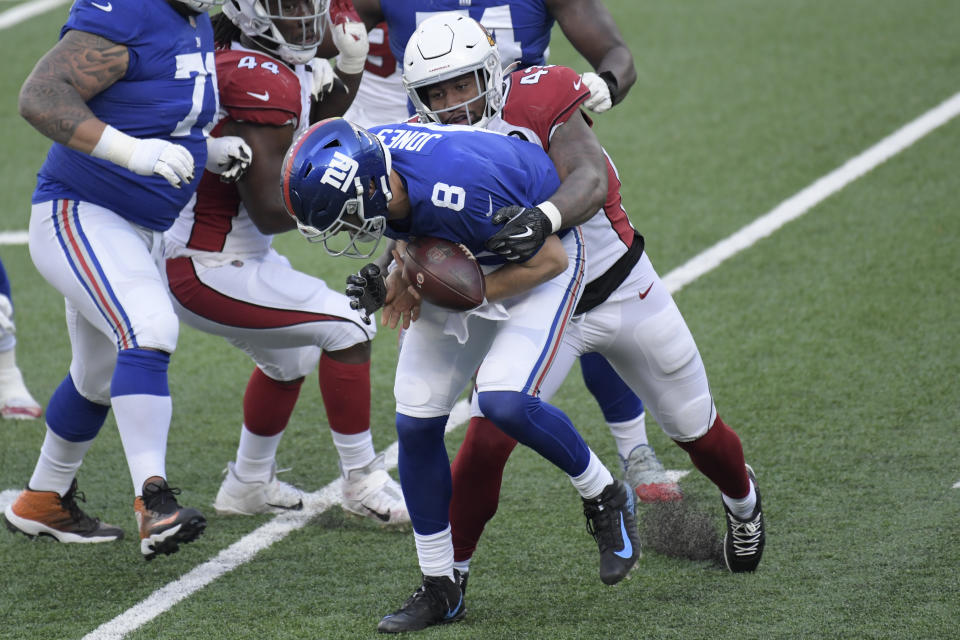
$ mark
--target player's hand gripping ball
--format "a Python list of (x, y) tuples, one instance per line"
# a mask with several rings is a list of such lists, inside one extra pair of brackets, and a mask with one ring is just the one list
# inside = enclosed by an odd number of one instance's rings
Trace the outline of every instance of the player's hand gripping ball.
[(456, 311), (465, 311), (479, 306), (485, 300), (485, 283), (483, 273), (471, 251), (464, 245), (433, 237), (418, 237), (410, 240), (406, 248), (403, 270), (404, 278), (419, 292), (423, 299), (437, 306)]

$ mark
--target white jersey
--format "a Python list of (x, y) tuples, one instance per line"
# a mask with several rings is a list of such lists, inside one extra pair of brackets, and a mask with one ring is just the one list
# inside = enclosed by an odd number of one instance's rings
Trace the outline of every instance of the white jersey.
[(370, 46), (361, 81), (356, 97), (345, 114), (344, 118), (364, 128), (405, 121), (409, 118), (407, 95), (401, 82), (401, 70), (389, 46), (386, 22), (381, 22), (368, 32)]

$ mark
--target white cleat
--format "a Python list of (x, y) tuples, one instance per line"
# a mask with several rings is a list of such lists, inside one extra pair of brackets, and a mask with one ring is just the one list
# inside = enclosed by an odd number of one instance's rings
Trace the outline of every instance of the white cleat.
[(25, 385), (21, 372), (17, 366), (9, 368), (0, 369), (0, 415), (3, 419), (26, 420), (31, 420), (40, 418), (42, 414), (42, 408), (34, 399)]
[(221, 515), (255, 515), (265, 513), (281, 513), (287, 511), (297, 511), (303, 509), (303, 499), (302, 492), (291, 484), (280, 481), (276, 478), (276, 465), (272, 466), (269, 481), (244, 481), (236, 475), (234, 462), (228, 462), (223, 482), (213, 503), (215, 511)]
[(385, 468), (384, 456), (382, 453), (364, 467), (351, 470), (343, 477), (342, 488), (342, 506), (345, 511), (368, 518), (383, 526), (394, 526), (409, 525), (410, 519), (403, 497), (400, 485), (390, 477)]

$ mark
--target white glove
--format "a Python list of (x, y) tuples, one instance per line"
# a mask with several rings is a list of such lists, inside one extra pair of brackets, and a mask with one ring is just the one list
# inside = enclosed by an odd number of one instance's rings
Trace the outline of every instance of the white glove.
[(364, 24), (360, 22), (348, 22), (337, 25), (331, 25), (331, 34), (335, 45), (340, 53), (337, 60), (336, 67), (343, 72), (349, 74), (362, 73), (369, 49), (368, 35)]
[(223, 136), (221, 137), (207, 137), (207, 144), (208, 155), (205, 169), (220, 176), (221, 181), (231, 183), (236, 182), (250, 166), (252, 159), (252, 150), (240, 136)]
[(0, 294), (0, 333), (14, 334), (16, 329), (12, 319), (13, 309), (10, 299), (5, 294)]
[(599, 113), (609, 110), (612, 106), (612, 101), (607, 83), (597, 74), (593, 72), (586, 72), (581, 76), (584, 83), (591, 93), (590, 97), (584, 102), (584, 106), (593, 111)]
[(314, 58), (310, 63), (313, 79), (313, 86), (312, 93), (314, 100), (319, 101), (323, 96), (331, 91), (334, 85), (335, 77), (333, 69), (328, 60), (321, 58)]
[(91, 155), (95, 157), (108, 160), (126, 168), (137, 174), (146, 176), (154, 174), (160, 175), (174, 187), (179, 189), (182, 183), (193, 181), (195, 166), (193, 155), (183, 146), (159, 139), (142, 139), (133, 137), (119, 131), (111, 126), (107, 125)]

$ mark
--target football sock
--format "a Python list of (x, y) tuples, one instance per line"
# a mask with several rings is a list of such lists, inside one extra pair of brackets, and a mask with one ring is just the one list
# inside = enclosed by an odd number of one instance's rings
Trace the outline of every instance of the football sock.
[(370, 463), (376, 456), (370, 430), (355, 434), (345, 434), (331, 431), (332, 438), (339, 455), (341, 467), (344, 477), (350, 470), (363, 467)]
[(537, 452), (571, 476), (578, 476), (584, 473), (590, 459), (590, 450), (567, 416), (559, 409), (534, 396), (515, 391), (482, 391), (477, 395), (480, 410), (501, 429), (509, 435)]
[(742, 498), (748, 495), (751, 488), (745, 465), (741, 442), (737, 434), (722, 421), (718, 414), (712, 426), (700, 439), (688, 442), (677, 442), (677, 444), (687, 452), (694, 466), (717, 486), (724, 495), (734, 498)]
[[(444, 431), (448, 416), (418, 418), (396, 413), (396, 424), (398, 439), (398, 470), (404, 497), (414, 531), (422, 535), (432, 535), (449, 528), (449, 510), (451, 495), (450, 465), (444, 440)], [(452, 564), (452, 546), (450, 559)]]
[(269, 481), (275, 462), (276, 452), (283, 435), (282, 431), (274, 435), (268, 436), (256, 435), (244, 426), (241, 431), (240, 440), (237, 451), (234, 471), (237, 477), (246, 482)]
[(450, 527), (448, 526), (441, 531), (428, 535), (414, 534), (417, 552), (422, 573), (427, 576), (446, 576), (453, 581), (453, 553)]
[(737, 499), (729, 497), (725, 494), (721, 494), (724, 502), (733, 514), (738, 518), (742, 520), (746, 520), (752, 516), (756, 505), (756, 491), (751, 481), (749, 491), (745, 497)]
[(59, 436), (48, 427), (45, 436), (40, 455), (28, 485), (29, 489), (36, 491), (54, 491), (62, 497), (70, 487), (87, 451), (93, 443), (93, 439), (87, 441), (75, 442), (67, 440)]
[(581, 372), (586, 386), (597, 402), (608, 424), (626, 423), (635, 419), (645, 411), (640, 399), (614, 370), (605, 357), (598, 353), (592, 352), (580, 356)]
[(169, 353), (137, 348), (119, 351), (111, 383), (111, 401), (134, 488), (135, 495), (140, 495), (144, 481), (154, 476), (165, 478), (165, 457), (169, 428), (172, 415), (172, 405), (167, 382), (167, 369), (169, 361)]
[(463, 575), (469, 574), (471, 558), (467, 558), (464, 560), (455, 560), (453, 566), (454, 569), (458, 571)]
[(613, 476), (598, 458), (594, 452), (590, 451), (590, 456), (587, 468), (583, 473), (577, 476), (571, 476), (571, 481), (578, 492), (583, 498), (588, 499), (596, 498), (602, 493), (604, 488), (613, 482)]
[(634, 448), (641, 445), (649, 445), (646, 431), (645, 420), (645, 413), (640, 413), (637, 417), (632, 420), (626, 422), (612, 423), (608, 423), (611, 433), (614, 438), (620, 457), (626, 459)]
[(334, 432), (342, 434), (358, 434), (370, 429), (370, 405), (371, 401), (370, 380), (370, 361), (355, 365), (337, 361), (325, 352), (321, 355), (319, 367), (319, 383), (329, 424)]
[(245, 390), (243, 402), (244, 426), (250, 433), (262, 436), (273, 436), (279, 434), (286, 428), (300, 393), (303, 377), (288, 382), (275, 380), (264, 374), (257, 366), (251, 374)]
[(497, 511), (504, 467), (517, 442), (499, 429), (488, 419), (474, 416), (469, 422), (464, 439), (451, 466), (453, 495), (450, 506), (450, 518), (455, 555), (455, 559), (469, 561), (487, 522), (494, 516)]

